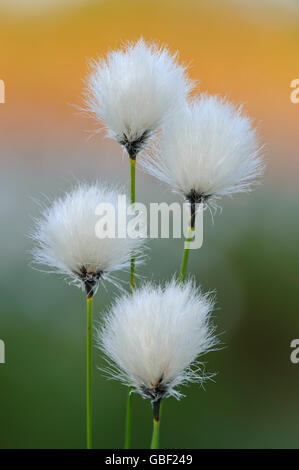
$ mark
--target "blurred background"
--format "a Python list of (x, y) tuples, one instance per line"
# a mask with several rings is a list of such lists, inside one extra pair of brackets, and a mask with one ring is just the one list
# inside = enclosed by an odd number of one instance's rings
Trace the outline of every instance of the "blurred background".
[[(225, 95), (235, 103), (242, 103), (259, 128), (261, 140), (266, 143), (267, 167), (264, 183), (253, 193), (222, 202), (223, 211), (215, 216), (214, 225), (209, 214), (205, 214), (203, 248), (191, 253), (189, 269), (206, 290), (217, 290), (217, 310), (214, 317), (225, 348), (206, 357), (208, 371), (218, 372), (214, 382), (209, 382), (203, 391), (197, 384), (185, 389), (186, 397), (180, 403), (170, 397), (164, 404), (161, 428), (161, 446), (171, 448), (278, 448), (297, 447), (299, 443), (299, 366), (290, 362), (290, 340), (299, 337), (298, 294), (299, 253), (298, 186), (299, 160), (299, 105), (291, 102), (291, 81), (299, 77), (299, 6), (296, 0), (62, 0), (0, 0), (0, 77), (5, 83), (6, 104), (0, 104), (0, 195), (1, 199), (0, 334), (6, 345), (6, 364), (0, 364), (0, 448), (79, 448), (85, 446), (85, 303), (81, 292), (54, 276), (34, 271), (29, 267), (31, 243), (27, 236), (32, 227), (32, 218), (40, 214), (37, 201), (58, 196), (78, 180), (93, 181), (97, 176), (128, 184), (130, 167), (119, 146), (100, 135), (88, 138), (99, 125), (80, 114), (81, 97), (89, 59), (121, 45), (122, 41), (143, 38), (167, 43), (172, 51), (179, 50), (181, 60), (188, 64), (191, 77), (200, 81), (200, 90)], [(94, 444), (96, 448), (122, 448), (123, 441), (126, 389), (116, 382), (106, 381), (96, 368), (104, 363), (96, 351), (94, 357)], [(182, 247), (181, 240), (152, 240), (148, 263), (138, 270), (141, 275), (155, 280), (168, 279), (179, 269)], [(149, 403), (134, 395), (133, 422), (133, 448), (149, 447), (153, 417)], [(137, 199), (142, 202), (175, 200), (169, 189), (138, 171), (137, 178)], [(113, 286), (101, 290), (94, 301), (97, 320), (118, 292)], [(129, 275), (119, 274), (125, 281)]]

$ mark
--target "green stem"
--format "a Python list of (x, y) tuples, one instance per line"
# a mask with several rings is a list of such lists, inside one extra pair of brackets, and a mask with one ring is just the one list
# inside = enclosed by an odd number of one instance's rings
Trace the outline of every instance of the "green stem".
[(159, 449), (159, 442), (160, 420), (156, 420), (154, 417), (153, 422), (153, 431), (151, 445), (150, 449)]
[(151, 443), (151, 449), (159, 449), (159, 436), (160, 426), (161, 410), (161, 406), (162, 402), (160, 397), (159, 399), (152, 402), (153, 410), (153, 431)]
[[(130, 392), (130, 388), (128, 389), (127, 404), (126, 416), (125, 439), (125, 449), (130, 449), (131, 441), (131, 413), (132, 397)], [(131, 179), (130, 190), (130, 200), (132, 207), (135, 203), (135, 184), (136, 162), (136, 158), (130, 157), (130, 175)], [(131, 258), (130, 282), (131, 289), (131, 293), (133, 293), (135, 286), (135, 258), (134, 253)]]
[(126, 449), (130, 449), (131, 439), (131, 411), (132, 399), (132, 395), (130, 392), (130, 387), (128, 390), (127, 402), (126, 419), (126, 425), (125, 440), (125, 444), (124, 448)]
[[(135, 201), (135, 178), (136, 162), (136, 158), (134, 158), (130, 157), (130, 163), (131, 183), (131, 188), (130, 201), (132, 206), (134, 205)], [(136, 256), (132, 255), (131, 260), (131, 272), (130, 279), (131, 291), (132, 293), (135, 287), (135, 257)]]
[(87, 445), (87, 449), (92, 449), (92, 423), (91, 400), (91, 383), (92, 361), (92, 314), (93, 298), (88, 296), (87, 299), (87, 360), (86, 364), (87, 368), (87, 372), (86, 379), (87, 379), (86, 386), (86, 417)]
[(131, 179), (131, 204), (134, 204), (135, 202), (135, 176), (136, 162), (136, 158), (134, 158), (130, 157), (130, 161)]
[(190, 246), (190, 242), (191, 242), (193, 237), (194, 227), (189, 226), (188, 229), (186, 240), (184, 243), (184, 248), (180, 271), (179, 280), (180, 282), (184, 281), (184, 280), (186, 276), (188, 262), (189, 256)]

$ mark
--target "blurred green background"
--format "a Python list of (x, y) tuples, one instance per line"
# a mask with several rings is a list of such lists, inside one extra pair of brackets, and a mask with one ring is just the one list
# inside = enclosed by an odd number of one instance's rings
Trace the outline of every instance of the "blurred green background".
[[(143, 35), (145, 39), (166, 42), (172, 51), (179, 50), (181, 62), (188, 64), (191, 77), (200, 81), (200, 90), (225, 95), (235, 103), (242, 103), (258, 127), (262, 142), (266, 143), (267, 167), (264, 182), (254, 193), (222, 201), (223, 212), (215, 215), (213, 225), (209, 212), (205, 213), (203, 247), (191, 253), (189, 270), (205, 290), (216, 290), (217, 308), (214, 319), (224, 348), (205, 357), (207, 371), (218, 373), (202, 390), (197, 384), (184, 389), (186, 396), (179, 402), (170, 397), (164, 403), (161, 427), (161, 446), (171, 448), (285, 448), (299, 446), (299, 366), (290, 362), (291, 340), (299, 337), (299, 249), (298, 201), (299, 105), (290, 101), (290, 82), (298, 77), (299, 5), (291, 0), (67, 0), (55, 1), (1, 0), (0, 5), (0, 79), (5, 81), (5, 104), (0, 104), (0, 210), (1, 232), (0, 293), (0, 337), (6, 344), (6, 364), (0, 364), (0, 448), (81, 448), (85, 446), (85, 301), (82, 293), (56, 276), (38, 272), (30, 267), (32, 244), (28, 236), (39, 210), (37, 202), (56, 197), (78, 180), (94, 181), (97, 177), (129, 185), (129, 165), (120, 148), (101, 134), (88, 141), (86, 131), (97, 129), (97, 124), (88, 120), (71, 104), (82, 105), (81, 95), (88, 59)], [(96, 448), (119, 448), (123, 447), (126, 388), (115, 382), (105, 380), (97, 368), (104, 365), (100, 354), (94, 350), (94, 444)], [(181, 240), (151, 240), (147, 263), (138, 269), (138, 275), (158, 281), (168, 279), (179, 269), (183, 245)], [(133, 447), (149, 447), (152, 428), (152, 415), (149, 403), (134, 395), (133, 420)], [(137, 171), (137, 201), (178, 201), (167, 188)], [(119, 291), (107, 285), (99, 290), (95, 300), (95, 316), (97, 321)], [(129, 274), (118, 273), (125, 282)]]
[[(179, 402), (172, 398), (165, 400), (161, 428), (161, 446), (166, 447), (204, 448), (251, 447), (296, 447), (298, 439), (299, 411), (297, 407), (299, 384), (299, 366), (290, 362), (290, 341), (299, 336), (298, 319), (298, 272), (299, 268), (298, 239), (298, 190), (295, 183), (280, 191), (278, 181), (259, 188), (255, 193), (224, 201), (222, 214), (216, 214), (213, 225), (209, 212), (205, 213), (203, 248), (192, 251), (189, 267), (205, 290), (215, 289), (217, 293), (217, 308), (214, 318), (224, 346), (223, 350), (211, 353), (205, 357), (207, 371), (216, 372), (215, 382), (208, 382), (204, 391), (196, 384), (184, 389), (186, 396)], [(67, 189), (71, 184), (47, 177), (38, 182), (24, 172), (21, 181), (15, 181), (15, 199), (2, 227), (1, 288), (1, 338), (5, 341), (7, 363), (0, 366), (0, 444), (2, 448), (19, 447), (74, 448), (84, 446), (85, 414), (85, 304), (83, 294), (57, 277), (32, 270), (29, 266), (31, 242), (24, 236), (30, 228), (29, 214), (36, 215), (40, 211), (30, 195), (55, 192), (55, 185)], [(118, 383), (105, 380), (96, 368), (104, 364), (99, 353), (94, 351), (94, 445), (99, 448), (122, 448), (126, 394), (126, 389)], [(150, 249), (147, 263), (138, 269), (140, 276), (157, 280), (170, 278), (179, 267), (182, 248), (181, 240), (154, 240), (149, 243)], [(133, 447), (147, 447), (150, 441), (152, 417), (149, 403), (134, 395), (133, 420)], [(138, 173), (137, 193), (143, 193), (142, 201), (172, 200), (173, 196), (161, 187), (157, 182)], [(100, 289), (95, 300), (95, 318), (100, 321), (102, 312), (118, 292), (112, 285)], [(126, 181), (129, 163), (124, 159), (114, 177)], [(7, 176), (1, 183), (2, 191), (8, 191)], [(120, 277), (128, 280), (127, 273)]]

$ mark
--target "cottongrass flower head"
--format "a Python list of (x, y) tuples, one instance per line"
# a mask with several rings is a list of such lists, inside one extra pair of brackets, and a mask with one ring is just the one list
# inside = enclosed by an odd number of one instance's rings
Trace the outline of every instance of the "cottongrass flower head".
[(142, 38), (134, 43), (127, 43), (122, 49), (110, 52), (105, 59), (91, 62), (92, 72), (88, 80), (85, 99), (87, 110), (105, 123), (108, 129), (108, 135), (124, 146), (130, 157), (135, 158), (155, 130), (160, 127), (164, 120), (183, 105), (192, 86), (190, 81), (185, 74), (185, 68), (177, 63), (177, 55), (171, 55), (166, 47), (160, 47), (153, 43), (146, 43)]
[(204, 94), (198, 99), (193, 100), (173, 116), (164, 126), (158, 144), (154, 146), (151, 157), (142, 162), (147, 171), (169, 185), (176, 191), (180, 193), (191, 203), (213, 203), (219, 197), (236, 193), (250, 191), (263, 171), (263, 165), (261, 157), (261, 151), (256, 132), (249, 117), (243, 115), (241, 106), (237, 108), (221, 97)]
[(192, 280), (180, 285), (173, 280), (164, 286), (147, 283), (141, 288), (134, 291), (133, 295), (127, 295), (118, 299), (106, 317), (103, 325), (99, 327), (96, 338), (99, 348), (103, 350), (111, 366), (108, 370), (112, 377), (119, 379), (143, 397), (151, 400), (155, 409), (163, 397), (172, 396), (179, 398), (182, 394), (176, 389), (178, 385), (195, 381), (203, 382), (206, 377), (204, 373), (202, 364), (197, 361), (200, 356), (215, 348), (217, 340), (214, 334), (214, 327), (211, 323), (211, 314), (213, 307), (213, 301), (208, 293), (203, 295)]
[(37, 242), (33, 254), (35, 263), (46, 266), (56, 272), (66, 275), (69, 279), (85, 289), (88, 294), (96, 290), (100, 279), (105, 278), (113, 271), (120, 269), (128, 265), (133, 250), (138, 255), (141, 251), (144, 239), (127, 237), (121, 238), (102, 238), (101, 229), (97, 225), (100, 216), (96, 214), (96, 209), (99, 203), (110, 204), (114, 209), (115, 217), (117, 221), (119, 210), (125, 209), (118, 205), (118, 197), (121, 190), (103, 184), (97, 183), (92, 185), (81, 184), (57, 200), (49, 207), (44, 210), (41, 218), (36, 220), (36, 226), (32, 238)]

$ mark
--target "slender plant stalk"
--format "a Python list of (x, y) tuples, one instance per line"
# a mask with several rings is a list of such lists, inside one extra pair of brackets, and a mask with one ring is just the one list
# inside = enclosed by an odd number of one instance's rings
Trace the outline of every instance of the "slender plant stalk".
[(159, 442), (160, 424), (160, 420), (161, 414), (160, 410), (161, 402), (161, 398), (153, 403), (153, 411), (154, 415), (153, 420), (153, 431), (151, 443), (150, 449), (159, 449)]
[(188, 262), (189, 256), (190, 246), (190, 242), (192, 241), (194, 229), (195, 228), (190, 225), (189, 225), (186, 239), (184, 243), (184, 248), (180, 271), (179, 280), (180, 282), (184, 281), (184, 280), (186, 276)]
[[(136, 158), (134, 158), (130, 157), (130, 161), (131, 179), (131, 188), (130, 201), (132, 206), (134, 205), (135, 201), (135, 178), (136, 162)], [(135, 287), (135, 258), (134, 253), (131, 258), (131, 274), (130, 279), (131, 291), (133, 294), (133, 291)]]
[(159, 449), (159, 442), (160, 420), (156, 421), (154, 418), (153, 423), (153, 431), (151, 445), (150, 449)]
[[(132, 411), (131, 413), (132, 403), (132, 396), (130, 388), (128, 389), (127, 404), (126, 416), (125, 439), (125, 449), (130, 449), (131, 443), (131, 417)], [(130, 193), (130, 200), (132, 207), (135, 203), (135, 184), (136, 162), (136, 158), (130, 156), (130, 174), (131, 178)], [(135, 286), (135, 258), (134, 253), (131, 258), (131, 266), (130, 279), (131, 293), (133, 293)]]
[(87, 299), (87, 364), (86, 362), (87, 367), (87, 371), (86, 380), (87, 378), (86, 387), (86, 417), (87, 445), (87, 449), (92, 449), (92, 418), (91, 403), (92, 399), (91, 388), (91, 383), (92, 361), (92, 315), (93, 297), (88, 296)]
[(153, 427), (153, 432), (151, 445), (151, 449), (159, 449), (160, 426), (160, 419), (161, 415), (160, 410), (161, 402), (161, 398), (153, 402), (153, 410), (154, 414)]

